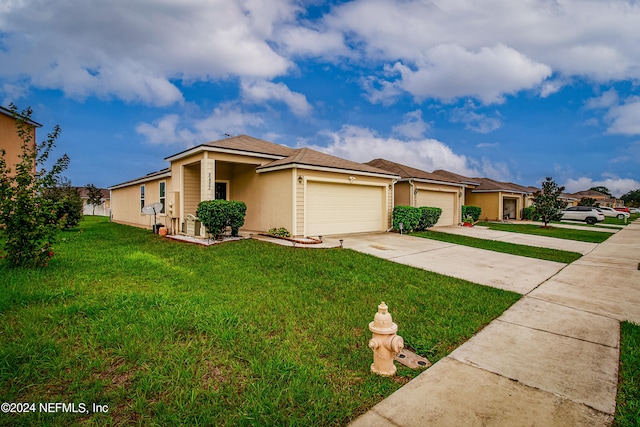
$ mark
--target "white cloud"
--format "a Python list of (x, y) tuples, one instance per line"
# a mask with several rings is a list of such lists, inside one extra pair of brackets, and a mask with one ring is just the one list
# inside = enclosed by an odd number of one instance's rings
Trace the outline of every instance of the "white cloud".
[(279, 101), (285, 103), (296, 116), (306, 116), (310, 114), (312, 110), (311, 106), (304, 95), (296, 92), (292, 92), (284, 83), (276, 83), (265, 81), (245, 81), (241, 82), (241, 90), (244, 101), (259, 104), (272, 100)]
[(503, 45), (482, 48), (475, 53), (455, 44), (436, 46), (427, 50), (422, 60), (415, 62), (418, 69), (414, 70), (398, 62), (395, 66), (402, 76), (402, 80), (398, 84), (418, 99), (437, 98), (448, 101), (461, 97), (471, 96), (480, 100), (485, 104), (500, 103), (504, 102), (504, 95), (516, 93), (521, 90), (532, 88), (540, 84), (551, 75), (551, 69), (547, 66), (533, 61), (514, 49)]
[(609, 108), (614, 106), (618, 104), (619, 99), (617, 91), (613, 88), (598, 96), (587, 100), (585, 107), (591, 109), (596, 109)]
[(275, 26), (292, 18), (297, 9), (293, 1), (261, 0), (230, 1), (224, 0), (167, 0), (154, 4), (138, 1), (96, 3), (74, 0), (55, 2), (25, 0), (6, 4), (0, 12), (3, 48), (0, 52), (0, 78), (17, 79), (27, 76), (36, 87), (62, 89), (68, 95), (80, 98), (88, 96), (114, 96), (128, 101), (164, 105), (182, 101), (182, 96), (172, 81), (176, 79), (201, 80), (224, 78), (231, 76), (270, 78), (286, 73), (291, 65), (290, 61), (274, 51), (268, 42)]
[(569, 178), (564, 185), (566, 192), (571, 193), (587, 190), (590, 188), (600, 186), (606, 187), (615, 197), (620, 197), (624, 194), (630, 191), (640, 189), (640, 182), (634, 179), (628, 178), (622, 178), (612, 175), (603, 175), (602, 179), (597, 179), (595, 180), (589, 177)]
[(606, 117), (610, 124), (607, 133), (613, 134), (634, 135), (640, 135), (640, 97), (636, 96), (627, 99), (624, 104), (611, 107)]
[(446, 143), (433, 139), (423, 138), (409, 139), (405, 140), (391, 137), (383, 137), (371, 129), (350, 125), (346, 125), (336, 132), (325, 132), (330, 140), (328, 146), (309, 146), (312, 148), (336, 156), (359, 162), (365, 162), (377, 158), (383, 158), (430, 172), (441, 169), (471, 177), (478, 176), (485, 176), (500, 179), (510, 176), (506, 165), (493, 163), (487, 159), (477, 161), (456, 153)]
[(158, 145), (175, 145), (188, 147), (223, 138), (227, 134), (234, 135), (244, 133), (249, 129), (263, 125), (264, 120), (260, 115), (245, 112), (232, 103), (226, 103), (215, 108), (211, 114), (204, 118), (194, 119), (189, 115), (182, 117), (176, 114), (165, 115), (151, 124), (147, 123), (139, 123), (136, 127), (136, 132), (144, 137), (148, 143)]
[(478, 148), (495, 148), (499, 147), (500, 144), (498, 143), (480, 143), (475, 146)]
[[(505, 95), (540, 86), (540, 96), (546, 97), (555, 92), (571, 77), (587, 78), (600, 82), (640, 78), (640, 45), (637, 41), (640, 4), (633, 0), (606, 2), (598, 0), (535, 0), (524, 2), (505, 0), (428, 2), (417, 0), (354, 0), (333, 8), (323, 22), (328, 29), (342, 32), (354, 55), (358, 54), (369, 60), (403, 64), (402, 87), (419, 98), (434, 97), (444, 99), (471, 96), (486, 102), (500, 102)], [(557, 77), (553, 81), (545, 82), (552, 70)]]
[(416, 110), (406, 114), (403, 123), (396, 125), (392, 128), (394, 133), (407, 138), (416, 139), (423, 137), (430, 127), (422, 118), (422, 110)]
[[(480, 114), (473, 111), (476, 107), (473, 103), (467, 102), (464, 107), (454, 108), (451, 112), (450, 121), (454, 123), (464, 123), (466, 129), (481, 133), (489, 133), (501, 127), (502, 123), (499, 117), (488, 117), (484, 114)], [(496, 112), (498, 116), (500, 115)]]

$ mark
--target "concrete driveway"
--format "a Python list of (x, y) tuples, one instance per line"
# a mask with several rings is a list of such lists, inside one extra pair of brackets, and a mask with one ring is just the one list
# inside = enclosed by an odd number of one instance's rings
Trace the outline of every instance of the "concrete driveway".
[(342, 238), (344, 247), (399, 263), (489, 286), (524, 294), (528, 293), (541, 283), (558, 273), (567, 264), (517, 256), (427, 239), (392, 233), (351, 235), (334, 238)]
[(444, 227), (434, 227), (433, 231), (466, 236), (483, 239), (499, 241), (517, 244), (576, 252), (585, 255), (594, 250), (599, 244), (542, 236), (532, 235), (520, 233), (492, 230), (487, 227), (479, 226), (470, 227), (450, 226)]

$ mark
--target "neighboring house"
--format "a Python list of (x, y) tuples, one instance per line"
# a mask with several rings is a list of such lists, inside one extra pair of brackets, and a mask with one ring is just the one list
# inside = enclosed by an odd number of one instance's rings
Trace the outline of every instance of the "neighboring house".
[(464, 205), (478, 206), (482, 209), (480, 217), (482, 220), (498, 221), (510, 219), (522, 219), (522, 211), (526, 204), (527, 198), (532, 194), (531, 189), (512, 183), (496, 181), (488, 178), (470, 178), (450, 172), (442, 170), (435, 170), (433, 174), (447, 180), (458, 182), (465, 185)]
[(580, 200), (580, 199), (570, 194), (565, 193), (561, 193), (559, 197), (559, 199), (567, 204), (567, 207), (570, 207), (577, 206)]
[[(242, 233), (264, 232), (274, 227), (285, 227), (294, 236), (314, 236), (360, 232), (381, 232), (390, 228), (393, 203), (393, 181), (399, 177), (381, 169), (335, 157), (306, 148), (296, 149), (243, 135), (199, 145), (165, 158), (171, 165), (166, 169), (110, 187), (112, 215), (112, 221), (147, 228), (152, 226), (152, 216), (141, 214), (141, 207), (158, 201), (164, 205), (156, 220), (168, 227), (170, 233), (188, 232), (199, 202), (214, 199), (240, 200), (246, 203), (247, 211)], [(195, 227), (195, 234), (202, 234), (202, 228)]]
[(96, 206), (88, 204), (88, 192), (86, 187), (75, 187), (83, 201), (83, 215), (109, 216), (111, 215), (110, 200), (110, 192), (108, 189), (100, 188), (101, 196), (101, 204)]
[(401, 177), (394, 186), (394, 205), (407, 205), (417, 207), (425, 206), (441, 208), (442, 212), (436, 226), (455, 225), (461, 223), (461, 207), (464, 203), (464, 192), (465, 185), (455, 180), (450, 180), (434, 174), (384, 159), (375, 159), (365, 164), (385, 170)]
[(622, 200), (614, 198), (604, 193), (598, 191), (592, 190), (580, 191), (582, 192), (573, 193), (571, 196), (575, 198), (579, 201), (585, 198), (591, 198), (595, 200), (597, 205), (602, 206), (614, 208), (624, 206), (624, 202)]
[[(15, 172), (15, 167), (20, 161), (19, 157), (22, 153), (23, 140), (17, 134), (16, 120), (11, 110), (0, 106), (0, 149), (5, 150), (5, 160), (7, 165), (11, 170), (13, 175)], [(36, 143), (36, 128), (41, 127), (42, 125), (29, 119), (27, 123), (33, 131), (33, 135), (32, 139), (34, 146)], [(36, 165), (34, 161), (33, 169), (35, 173)]]

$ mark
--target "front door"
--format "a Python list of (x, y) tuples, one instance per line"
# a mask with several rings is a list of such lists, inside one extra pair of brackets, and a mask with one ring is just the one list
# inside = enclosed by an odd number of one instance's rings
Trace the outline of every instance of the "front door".
[(216, 182), (215, 185), (215, 199), (227, 200), (227, 183), (225, 182)]

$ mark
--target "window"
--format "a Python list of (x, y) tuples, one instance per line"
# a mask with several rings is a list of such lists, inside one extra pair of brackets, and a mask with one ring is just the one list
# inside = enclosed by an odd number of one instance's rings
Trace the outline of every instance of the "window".
[(140, 188), (140, 211), (145, 205), (145, 185), (141, 185)]
[(165, 198), (166, 190), (166, 182), (164, 181), (159, 183), (159, 200), (162, 205), (162, 207), (160, 211), (160, 213), (165, 213), (165, 204), (166, 196)]

